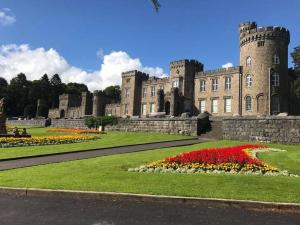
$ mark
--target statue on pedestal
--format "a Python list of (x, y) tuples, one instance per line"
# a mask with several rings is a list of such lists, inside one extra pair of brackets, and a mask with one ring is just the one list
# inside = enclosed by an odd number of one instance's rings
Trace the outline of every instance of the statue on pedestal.
[(6, 125), (6, 121), (5, 106), (5, 98), (2, 98), (0, 101), (0, 134), (7, 134)]

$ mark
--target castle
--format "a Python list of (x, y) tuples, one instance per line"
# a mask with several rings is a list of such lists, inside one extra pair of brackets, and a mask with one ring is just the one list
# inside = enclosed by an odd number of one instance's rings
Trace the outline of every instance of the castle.
[(101, 116), (105, 115), (146, 117), (153, 115), (162, 115), (179, 116), (187, 111), (190, 115), (197, 115), (205, 111), (214, 116), (274, 115), (283, 112), (291, 112), (294, 107), (290, 104), (292, 79), (288, 74), (288, 46), (290, 42), (290, 33), (286, 28), (278, 27), (258, 27), (255, 22), (241, 23), (239, 27), (240, 43), (240, 67), (222, 68), (204, 72), (204, 65), (196, 60), (183, 60), (170, 62), (170, 75), (166, 78), (153, 77), (139, 71), (122, 72), (121, 98), (120, 102), (116, 102), (100, 94), (83, 93), (82, 96), (66, 95), (60, 96), (59, 109), (50, 109), (49, 118), (80, 118), (88, 115)]

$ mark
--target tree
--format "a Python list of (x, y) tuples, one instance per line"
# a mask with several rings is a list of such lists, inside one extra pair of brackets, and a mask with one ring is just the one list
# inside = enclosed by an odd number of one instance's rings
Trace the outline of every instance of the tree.
[(110, 86), (104, 89), (104, 94), (107, 96), (112, 98), (116, 100), (120, 100), (121, 92), (120, 86), (118, 85), (114, 86)]
[(65, 92), (65, 93), (70, 94), (76, 94), (80, 95), (83, 92), (87, 92), (88, 90), (87, 86), (85, 84), (73, 83), (69, 83), (66, 85)]
[(291, 55), (293, 59), (293, 62), (295, 67), (295, 71), (298, 76), (300, 76), (300, 46), (299, 46), (295, 48), (293, 53)]
[(62, 83), (61, 79), (58, 74), (56, 74), (52, 76), (50, 80), (51, 89), (50, 98), (51, 104), (51, 108), (57, 108), (59, 105), (59, 95), (63, 94), (66, 87), (67, 86), (63, 83)]
[(0, 98), (6, 97), (7, 95), (8, 82), (7, 82), (5, 78), (1, 77), (0, 78)]

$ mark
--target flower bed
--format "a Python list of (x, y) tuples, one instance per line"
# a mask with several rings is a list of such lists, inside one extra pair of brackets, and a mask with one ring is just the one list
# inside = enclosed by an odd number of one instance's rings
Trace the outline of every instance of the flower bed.
[(49, 136), (39, 137), (21, 138), (7, 137), (0, 138), (0, 147), (3, 148), (11, 147), (32, 146), (49, 145), (62, 144), (75, 143), (88, 141), (95, 140), (99, 138), (99, 136), (93, 135), (68, 135), (64, 136)]
[(49, 129), (48, 132), (55, 132), (70, 133), (75, 133), (79, 134), (83, 133), (92, 134), (99, 134), (100, 132), (96, 130), (80, 129), (75, 129), (59, 128), (55, 128), (53, 129)]
[[(198, 150), (181, 154), (173, 157), (168, 157), (162, 160), (159, 160), (146, 165), (141, 166), (137, 168), (131, 168), (127, 171), (146, 172), (161, 172), (184, 173), (219, 173), (242, 174), (271, 175), (292, 175), (285, 171), (280, 171), (279, 169), (269, 165), (255, 157), (256, 153), (260, 151), (267, 151), (268, 147), (261, 145), (242, 145), (238, 146), (221, 148), (214, 148)], [(276, 151), (276, 149), (272, 149), (270, 150)], [(255, 155), (250, 153), (255, 152)]]

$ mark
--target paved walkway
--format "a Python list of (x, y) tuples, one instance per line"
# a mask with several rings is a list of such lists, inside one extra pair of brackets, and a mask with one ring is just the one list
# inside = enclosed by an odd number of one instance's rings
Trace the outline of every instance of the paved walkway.
[(173, 147), (183, 146), (195, 144), (199, 143), (204, 142), (204, 139), (192, 139), (188, 140), (180, 140), (155, 143), (142, 144), (136, 145), (107, 148), (92, 150), (83, 151), (77, 152), (61, 153), (52, 155), (38, 156), (34, 156), (26, 158), (16, 159), (8, 159), (0, 162), (0, 170), (6, 170), (18, 168), (27, 167), (38, 165), (42, 165), (46, 164), (63, 162), (68, 161), (99, 157), (100, 156), (105, 156), (119, 154), (129, 153), (155, 149)]
[(0, 220), (2, 225), (141, 225), (204, 225), (295, 225), (299, 224), (300, 218), (300, 212), (286, 212), (266, 211), (262, 209), (256, 210), (249, 210), (242, 208), (209, 206), (198, 204), (185, 204), (187, 203), (176, 204), (158, 201), (133, 201), (118, 199), (114, 200), (108, 199), (77, 199), (65, 198), (62, 196), (20, 196), (16, 195), (0, 194)]

